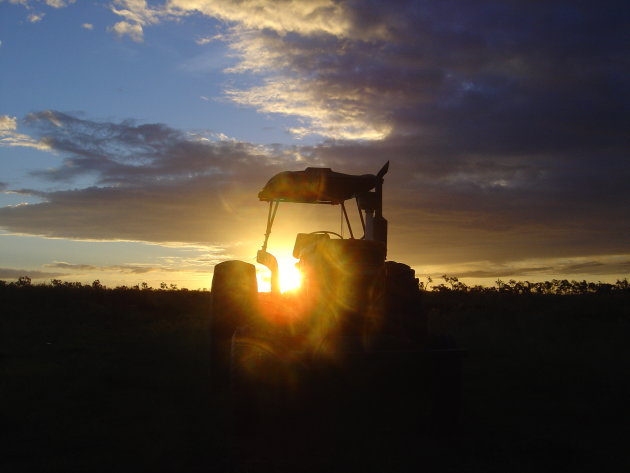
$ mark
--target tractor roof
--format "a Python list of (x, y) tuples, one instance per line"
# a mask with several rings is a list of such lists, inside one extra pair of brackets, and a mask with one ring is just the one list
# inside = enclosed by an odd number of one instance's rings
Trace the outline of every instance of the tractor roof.
[(272, 177), (259, 194), (259, 199), (263, 201), (280, 201), (305, 203), (339, 204), (361, 193), (369, 191), (377, 185), (379, 178), (374, 174), (358, 175), (352, 175), (334, 172), (329, 168), (314, 168), (310, 167), (302, 171), (287, 171), (279, 173)]

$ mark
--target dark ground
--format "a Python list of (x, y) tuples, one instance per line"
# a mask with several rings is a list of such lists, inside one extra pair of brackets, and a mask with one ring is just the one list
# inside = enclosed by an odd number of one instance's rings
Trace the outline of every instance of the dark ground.
[(349, 437), (339, 434), (323, 439), (294, 436), (275, 438), (271, 432), (244, 446), (230, 441), (225, 399), (215, 393), (209, 378), (209, 293), (200, 292), (3, 286), (0, 290), (0, 468), (3, 473), (50, 471), (78, 472), (139, 471), (164, 472), (276, 471), (289, 472), (311, 471), (454, 472), (628, 471), (630, 467), (630, 295), (624, 294), (561, 296), (487, 294), (427, 293), (423, 302), (433, 332), (451, 334), (468, 351), (464, 363), (464, 416), (460, 429), (452, 435), (402, 435), (376, 426)]

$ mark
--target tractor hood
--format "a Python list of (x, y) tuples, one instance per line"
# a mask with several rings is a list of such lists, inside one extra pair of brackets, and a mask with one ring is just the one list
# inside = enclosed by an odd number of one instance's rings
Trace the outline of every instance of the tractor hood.
[(334, 172), (329, 168), (308, 168), (303, 171), (287, 171), (279, 173), (271, 178), (259, 194), (259, 199), (263, 201), (280, 201), (304, 203), (339, 204), (360, 194), (372, 190), (382, 177), (371, 174), (361, 175), (352, 175)]

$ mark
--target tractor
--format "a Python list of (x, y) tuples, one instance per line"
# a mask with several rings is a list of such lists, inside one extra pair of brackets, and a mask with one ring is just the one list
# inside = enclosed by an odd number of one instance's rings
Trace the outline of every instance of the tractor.
[[(234, 430), (239, 433), (258, 432), (262, 429), (295, 434), (296, 429), (331, 433), (350, 428), (355, 432), (367, 429), (448, 430), (457, 426), (461, 401), (461, 351), (449, 338), (428, 333), (426, 314), (421, 310), (421, 292), (414, 271), (408, 265), (387, 260), (388, 223), (383, 214), (383, 182), (389, 167), (388, 161), (376, 174), (352, 175), (335, 172), (328, 168), (308, 168), (302, 171), (286, 171), (272, 176), (257, 197), (268, 204), (265, 237), (255, 260), (270, 270), (271, 293), (258, 293), (255, 265), (241, 261), (226, 261), (215, 265), (212, 286), (212, 374), (214, 386), (229, 393)], [(312, 204), (338, 206), (350, 236), (329, 230), (297, 234), (292, 252), (303, 279), (300, 288), (288, 294), (280, 294), (278, 261), (267, 249), (279, 203)], [(361, 237), (352, 228), (346, 203), (355, 199), (361, 225)]]

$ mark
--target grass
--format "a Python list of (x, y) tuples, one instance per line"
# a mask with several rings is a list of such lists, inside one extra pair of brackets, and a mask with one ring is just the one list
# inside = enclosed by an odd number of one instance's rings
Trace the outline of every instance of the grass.
[(464, 362), (464, 421), (458, 434), (449, 437), (403, 436), (374, 429), (352, 438), (320, 439), (293, 439), (277, 446), (267, 438), (263, 452), (254, 445), (241, 450), (230, 442), (225, 399), (216, 393), (209, 378), (209, 338), (210, 294), (203, 292), (30, 286), (22, 287), (0, 287), (0, 470), (4, 472), (73, 471), (292, 471), (351, 470), (399, 472), (414, 471), (622, 471), (630, 466), (625, 443), (629, 437), (630, 359), (630, 315), (628, 294), (546, 295), (426, 293), (422, 304), (433, 333), (450, 333), (468, 352)]

